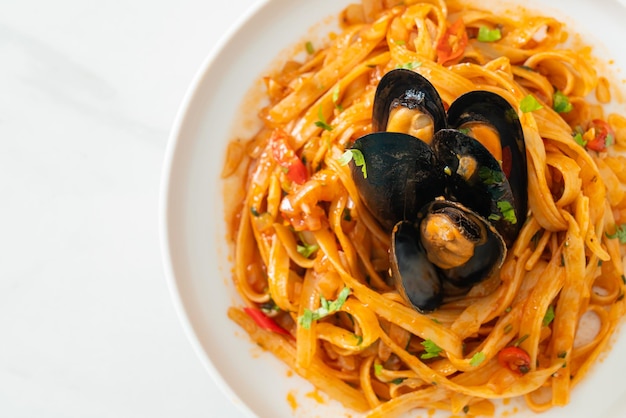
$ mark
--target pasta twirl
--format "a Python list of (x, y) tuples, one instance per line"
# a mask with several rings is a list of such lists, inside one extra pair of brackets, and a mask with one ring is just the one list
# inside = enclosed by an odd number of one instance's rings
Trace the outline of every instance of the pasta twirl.
[[(563, 46), (565, 27), (553, 18), (526, 13), (512, 19), (457, 2), (406, 0), (364, 0), (345, 9), (341, 15), (342, 31), (314, 49), (303, 62), (290, 61), (282, 70), (265, 78), (269, 103), (259, 114), (264, 126), (247, 144), (245, 157), (241, 146), (229, 147), (224, 176), (244, 172), (245, 198), (234, 217), (234, 281), (246, 307), (263, 310), (264, 320), (246, 314), (240, 307), (231, 307), (228, 314), (258, 342), (318, 387), (350, 408), (376, 416), (396, 416), (416, 407), (494, 415), (493, 399), (523, 397), (531, 409), (538, 411), (568, 403), (571, 390), (595, 362), (624, 313), (624, 243), (626, 239), (626, 159), (622, 154), (626, 138), (626, 118), (606, 113), (593, 97), (604, 103), (610, 101), (610, 84), (591, 65), (587, 55)], [(474, 286), (465, 296), (445, 299), (441, 307), (427, 315), (414, 310), (394, 288), (390, 280), (390, 237), (363, 204), (348, 167), (341, 161), (345, 150), (357, 139), (372, 131), (372, 102), (380, 77), (397, 67), (419, 72), (435, 86), (446, 107), (463, 94), (477, 89), (499, 94), (516, 110), (523, 129), (528, 163), (528, 217), (497, 275)], [(594, 315), (600, 328), (583, 339), (588, 330), (579, 326), (582, 317)], [(530, 94), (538, 105), (528, 111), (521, 103)], [(507, 363), (507, 356), (524, 354), (528, 361)], [(279, 327), (287, 333), (274, 332)]]

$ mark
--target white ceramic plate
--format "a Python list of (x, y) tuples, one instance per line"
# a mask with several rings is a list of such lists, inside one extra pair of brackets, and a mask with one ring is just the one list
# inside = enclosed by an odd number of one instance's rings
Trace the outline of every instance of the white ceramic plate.
[[(289, 56), (286, 47), (300, 46), (324, 33), (334, 21), (331, 17), (348, 4), (349, 0), (319, 0), (313, 1), (267, 0), (258, 2), (207, 59), (190, 87), (171, 134), (163, 175), (161, 209), (161, 233), (165, 268), (174, 300), (187, 333), (203, 364), (233, 402), (241, 406), (243, 415), (270, 417), (346, 416), (349, 412), (333, 401), (320, 403), (309, 396), (314, 388), (296, 375), (290, 375), (284, 365), (268, 353), (263, 353), (226, 315), (227, 308), (238, 301), (231, 279), (228, 247), (225, 238), (223, 192), (220, 177), (227, 142), (236, 136), (250, 133), (249, 122), (256, 113), (254, 95), (248, 95), (264, 72)], [(626, 38), (626, 8), (615, 0), (572, 1), (568, 0), (523, 1), (525, 6), (559, 18), (584, 36), (585, 41), (593, 45), (603, 70), (607, 69), (616, 81), (626, 77), (619, 69), (626, 69), (626, 49), (621, 41)], [(571, 402), (566, 408), (550, 410), (541, 417), (626, 417), (626, 386), (622, 383), (626, 372), (626, 335), (617, 336), (611, 350), (574, 391)], [(522, 408), (513, 416), (520, 418), (533, 415)], [(294, 410), (287, 400), (289, 393), (299, 406)], [(510, 404), (504, 411), (513, 412), (518, 405)]]

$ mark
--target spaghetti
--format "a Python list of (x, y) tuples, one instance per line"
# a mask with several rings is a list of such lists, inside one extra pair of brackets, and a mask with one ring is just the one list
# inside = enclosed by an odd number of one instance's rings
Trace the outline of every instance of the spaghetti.
[[(235, 247), (234, 282), (246, 306), (229, 308), (229, 317), (243, 327), (253, 339), (323, 391), (353, 410), (367, 411), (370, 417), (396, 416), (414, 408), (434, 408), (486, 416), (494, 413), (493, 399), (523, 397), (535, 412), (568, 404), (571, 391), (598, 358), (624, 313), (624, 243), (626, 239), (626, 159), (619, 152), (626, 144), (626, 118), (616, 114), (606, 115), (602, 105), (610, 101), (609, 83), (590, 64), (589, 54), (564, 47), (565, 27), (554, 18), (532, 15), (512, 19), (470, 6), (441, 0), (365, 0), (342, 11), (342, 32), (331, 37), (327, 46), (311, 48), (305, 62), (289, 61), (282, 70), (264, 79), (270, 104), (259, 114), (265, 125), (243, 148), (235, 142), (229, 148), (223, 177), (243, 175), (246, 197), (232, 218), (232, 234)], [(372, 103), (378, 82), (384, 74), (400, 66), (424, 75), (436, 88), (446, 106), (468, 91), (488, 90), (505, 98), (517, 112), (523, 129), (528, 161), (528, 217), (497, 276), (476, 284), (465, 297), (448, 300), (428, 315), (415, 311), (390, 285), (390, 238), (364, 206), (347, 166), (340, 160), (346, 148), (372, 130)], [(581, 319), (592, 317), (600, 325), (585, 338)], [(523, 99), (529, 95), (536, 100), (532, 109), (524, 109)]]

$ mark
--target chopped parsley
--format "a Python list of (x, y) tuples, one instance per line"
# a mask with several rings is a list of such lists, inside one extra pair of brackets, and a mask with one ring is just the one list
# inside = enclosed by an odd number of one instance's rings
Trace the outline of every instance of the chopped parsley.
[(505, 330), (503, 330), (505, 334), (507, 334), (512, 331), (513, 327), (513, 325), (511, 324), (507, 324), (504, 329)]
[(304, 243), (301, 245), (297, 245), (297, 252), (301, 254), (303, 257), (308, 258), (320, 248), (317, 244), (313, 244), (309, 245), (309, 244)]
[(472, 357), (470, 361), (470, 365), (473, 367), (475, 367), (479, 365), (486, 359), (486, 355), (482, 352), (476, 352)]
[(626, 224), (621, 224), (620, 226), (616, 228), (616, 231), (612, 234), (606, 234), (607, 238), (611, 239), (615, 239), (615, 238), (619, 239), (620, 243), (622, 244), (626, 244)]
[(513, 342), (512, 346), (517, 347), (529, 337), (529, 334), (525, 334), (527, 335), (524, 335)]
[(564, 352), (559, 352), (557, 355), (558, 358), (562, 358), (560, 359), (566, 358), (567, 354), (567, 352), (563, 351)]
[(339, 111), (343, 111), (343, 107), (342, 106), (339, 102), (339, 95), (340, 91), (339, 89), (339, 85), (338, 85), (333, 89), (332, 96), (332, 100), (335, 105), (335, 106)]
[(436, 357), (440, 356), (438, 355), (444, 350), (435, 343), (429, 339), (426, 340), (420, 343), (425, 349), (425, 353), (421, 354), (420, 358), (423, 359), (428, 359)]
[(339, 294), (336, 300), (330, 301), (320, 295), (320, 302), (321, 306), (317, 309), (313, 311), (305, 307), (303, 314), (299, 319), (299, 324), (305, 329), (310, 329), (312, 322), (323, 318), (337, 311), (342, 307), (350, 293), (350, 289), (348, 287), (344, 287)]
[(252, 206), (251, 209), (250, 209), (253, 216), (258, 217), (260, 216), (260, 214), (255, 206)]
[(532, 94), (529, 94), (523, 98), (520, 103), (520, 109), (523, 113), (527, 113), (544, 108)]
[(573, 108), (573, 106), (570, 102), (568, 97), (560, 91), (557, 90), (553, 95), (553, 108), (556, 112), (561, 113), (566, 113), (570, 112)]
[(422, 64), (421, 62), (417, 61), (411, 61), (413, 62), (408, 62), (401, 64), (396, 67), (397, 68), (412, 70), (421, 66)]
[(315, 123), (315, 125), (323, 129), (328, 131), (332, 131), (333, 127), (328, 124), (323, 114), (323, 110), (321, 104), (318, 109), (318, 119)]
[(512, 224), (516, 224), (517, 220), (514, 209), (510, 202), (506, 201), (499, 201), (498, 203), (497, 201), (497, 206), (500, 211), (501, 212), (504, 219), (508, 222)]
[(353, 334), (353, 335), (357, 341), (357, 345), (361, 345), (363, 341), (363, 337), (362, 336), (357, 334)]
[(493, 170), (485, 166), (481, 166), (478, 171), (478, 174), (483, 184), (488, 185), (501, 184), (504, 180), (504, 173), (499, 170)]
[(587, 144), (587, 142), (583, 137), (581, 133), (577, 132), (573, 137), (577, 144), (581, 145), (579, 146), (585, 147)]
[(614, 141), (614, 136), (610, 133), (609, 132), (606, 136), (605, 141), (605, 147), (608, 147), (614, 144), (615, 140)]
[(552, 305), (550, 305), (547, 310), (544, 316), (542, 323), (543, 326), (546, 327), (554, 320), (555, 316), (554, 309)]
[(490, 220), (496, 222), (502, 219), (502, 216), (493, 213), (488, 216), (489, 221)]
[(485, 26), (480, 26), (477, 36), (477, 40), (481, 42), (494, 42), (499, 40), (503, 37), (499, 28), (491, 29)]
[(367, 178), (367, 172), (366, 168), (365, 159), (361, 151), (356, 149), (347, 149), (342, 155), (339, 159), (340, 166), (346, 165), (352, 160), (354, 160), (355, 166), (361, 167), (362, 173), (364, 178)]
[(397, 385), (401, 384), (406, 378), (397, 378), (393, 380), (392, 379), (391, 383)]
[(312, 55), (316, 52), (315, 51), (314, 47), (311, 41), (307, 41), (309, 42), (306, 42), (305, 47), (308, 54)]
[(380, 376), (381, 372), (382, 374), (383, 366), (380, 364), (374, 364), (374, 372), (376, 376)]

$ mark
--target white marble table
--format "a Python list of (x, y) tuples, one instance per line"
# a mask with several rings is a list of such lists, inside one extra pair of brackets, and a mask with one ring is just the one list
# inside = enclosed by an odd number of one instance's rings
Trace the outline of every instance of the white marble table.
[(181, 328), (170, 297), (162, 269), (158, 230), (159, 186), (162, 162), (171, 124), (191, 78), (216, 42), (254, 0), (208, 1), (156, 1), (0, 0), (0, 249), (0, 417), (234, 417), (243, 416), (220, 391), (200, 364)]

